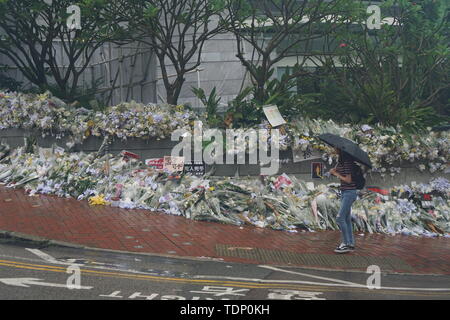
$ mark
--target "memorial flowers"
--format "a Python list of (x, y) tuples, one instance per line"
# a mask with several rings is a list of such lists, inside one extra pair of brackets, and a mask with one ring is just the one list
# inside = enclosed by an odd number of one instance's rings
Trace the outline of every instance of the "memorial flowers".
[(135, 138), (152, 138), (163, 139), (170, 136), (172, 131), (189, 125), (190, 121), (195, 117), (193, 113), (181, 106), (174, 107), (167, 105), (157, 105), (151, 104), (145, 105), (134, 102), (124, 103), (108, 108), (103, 112), (97, 112), (84, 109), (74, 109), (68, 106), (63, 102), (47, 93), (39, 95), (5, 92), (0, 92), (0, 129), (19, 128), (40, 130), (43, 136), (50, 135), (58, 137), (69, 136), (73, 138), (74, 142), (79, 143), (91, 135), (96, 136), (110, 135), (120, 139)]
[[(0, 144), (0, 182), (8, 187), (23, 188), (31, 195), (49, 194), (86, 200), (92, 205), (109, 205), (127, 209), (137, 208), (162, 212), (197, 220), (208, 220), (239, 225), (248, 224), (293, 232), (300, 230), (337, 230), (336, 218), (339, 207), (339, 190), (334, 184), (316, 186), (304, 183), (292, 176), (282, 175), (261, 181), (253, 178), (198, 177), (186, 174), (175, 180), (167, 173), (151, 170), (138, 159), (103, 153), (69, 153), (58, 147), (46, 149), (31, 145), (13, 150), (4, 144)], [(5, 92), (0, 92), (0, 129), (22, 128), (39, 131), (43, 136), (72, 137), (71, 146), (91, 136), (106, 136), (121, 139), (167, 139), (177, 128), (192, 128), (197, 115), (181, 106), (158, 105), (129, 102), (110, 107), (101, 113), (84, 109), (72, 109), (49, 93), (39, 95)], [(400, 163), (415, 163), (418, 170), (436, 173), (446, 169), (450, 160), (450, 131), (434, 132), (430, 129), (420, 134), (408, 133), (397, 127), (339, 124), (329, 120), (299, 118), (280, 127), (280, 150), (290, 149), (302, 152), (320, 152), (323, 160), (331, 162), (335, 160), (330, 148), (314, 137), (325, 132), (337, 134), (357, 142), (369, 155), (374, 166), (372, 170), (384, 176), (394, 176), (401, 172)], [(372, 190), (361, 194), (353, 209), (354, 228), (359, 231), (428, 236), (447, 235), (450, 231), (450, 182), (441, 176), (426, 183), (398, 186), (385, 191), (382, 197)], [(269, 126), (264, 123), (256, 127), (263, 128)], [(247, 149), (244, 143), (237, 150)], [(248, 150), (258, 147), (253, 144)]]
[[(39, 131), (43, 135), (51, 135), (58, 138), (69, 137), (73, 140), (67, 143), (69, 147), (91, 136), (109, 136), (124, 140), (133, 138), (152, 139), (163, 139), (170, 138), (172, 132), (180, 128), (193, 128), (193, 123), (200, 118), (182, 106), (175, 106), (150, 104), (146, 105), (134, 102), (126, 102), (108, 108), (101, 113), (84, 109), (73, 109), (49, 93), (38, 95), (9, 92), (0, 92), (0, 129), (21, 128)], [(338, 124), (330, 120), (298, 118), (277, 128), (280, 132), (280, 150), (292, 149), (307, 152), (317, 151), (323, 153), (323, 159), (332, 161), (329, 148), (314, 137), (327, 131), (355, 141), (368, 153), (374, 166), (373, 171), (378, 172), (383, 176), (394, 176), (400, 172), (400, 163), (415, 163), (418, 171), (440, 172), (446, 169), (450, 160), (450, 131), (434, 132), (429, 128), (426, 133), (416, 134), (406, 132), (400, 127), (386, 127), (379, 125), (362, 125)], [(254, 128), (268, 127), (268, 123), (263, 123)], [(250, 146), (249, 150), (253, 150), (255, 146)], [(245, 150), (245, 143), (241, 147)]]
[[(147, 167), (137, 159), (127, 159), (121, 154), (114, 156), (107, 154), (100, 157), (92, 153), (67, 153), (57, 147), (46, 149), (34, 146), (31, 152), (25, 152), (26, 147), (16, 149), (0, 162), (0, 182), (7, 187), (24, 188), (30, 195), (51, 194), (88, 201), (90, 205), (109, 205), (127, 209), (144, 209), (182, 216), (195, 220), (206, 220), (238, 225), (247, 224), (292, 232), (322, 230), (337, 230), (336, 218), (339, 208), (339, 190), (336, 184), (315, 186), (311, 183), (306, 183), (285, 174), (271, 179), (204, 177), (183, 174), (176, 180), (168, 173), (155, 171)], [(441, 177), (426, 183), (398, 186), (388, 190), (363, 192), (352, 210), (354, 229), (360, 232), (431, 236), (448, 235), (450, 231), (450, 181)]]

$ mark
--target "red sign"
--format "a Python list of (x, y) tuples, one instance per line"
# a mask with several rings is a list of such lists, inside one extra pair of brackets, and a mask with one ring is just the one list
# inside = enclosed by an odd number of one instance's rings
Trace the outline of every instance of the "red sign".
[(151, 158), (153, 159), (149, 159), (145, 160), (145, 164), (150, 167), (159, 170), (163, 170), (164, 162), (164, 158)]
[(432, 200), (432, 196), (429, 194), (424, 194), (423, 196), (423, 200), (427, 201), (431, 201)]
[(275, 182), (274, 181), (274, 186), (277, 190), (281, 188), (282, 187), (286, 187), (293, 183), (292, 182), (288, 176), (284, 174), (280, 176), (279, 176)]
[(374, 192), (384, 195), (388, 195), (389, 193), (389, 191), (384, 189), (382, 189), (375, 187), (368, 187), (367, 189)]
[(131, 152), (126, 151), (122, 151), (122, 153), (121, 153), (124, 158), (129, 159), (129, 158), (140, 159), (139, 155), (136, 154)]

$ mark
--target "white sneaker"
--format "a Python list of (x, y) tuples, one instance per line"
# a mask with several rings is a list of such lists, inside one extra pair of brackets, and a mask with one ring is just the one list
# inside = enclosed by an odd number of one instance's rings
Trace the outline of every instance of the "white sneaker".
[(336, 253), (347, 253), (351, 251), (353, 251), (350, 247), (343, 243), (342, 243), (333, 251)]

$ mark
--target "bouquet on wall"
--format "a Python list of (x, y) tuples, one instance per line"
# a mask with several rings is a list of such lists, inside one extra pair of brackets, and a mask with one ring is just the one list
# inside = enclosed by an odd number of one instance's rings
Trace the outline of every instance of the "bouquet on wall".
[[(108, 108), (103, 112), (96, 112), (84, 109), (72, 109), (48, 92), (40, 95), (5, 92), (0, 92), (0, 129), (19, 128), (39, 130), (43, 136), (51, 135), (57, 138), (70, 137), (69, 145), (80, 143), (89, 136), (109, 136), (124, 140), (133, 138), (152, 139), (168, 139), (173, 131), (180, 128), (192, 130), (194, 120), (202, 120), (192, 112), (181, 106), (142, 104), (134, 102), (126, 102)], [(379, 125), (372, 127), (365, 125), (338, 124), (330, 120), (298, 118), (278, 128), (280, 132), (280, 150), (292, 149), (306, 151), (316, 150), (323, 153), (324, 160), (333, 161), (330, 155), (329, 148), (315, 137), (326, 132), (345, 137), (356, 142), (368, 153), (373, 165), (372, 172), (377, 172), (383, 176), (394, 176), (399, 173), (401, 163), (417, 163), (417, 169), (421, 171), (427, 170), (432, 173), (439, 172), (445, 169), (450, 161), (450, 131), (433, 132), (429, 127), (426, 133), (415, 134), (406, 132), (400, 127), (386, 127)], [(271, 128), (266, 122), (249, 129)], [(227, 150), (227, 152), (237, 152), (240, 150)], [(0, 160), (3, 153), (0, 149)], [(239, 148), (245, 148), (243, 143)], [(253, 151), (256, 146), (250, 146)]]
[(120, 139), (135, 138), (150, 138), (163, 139), (169, 136), (174, 130), (188, 126), (195, 117), (193, 112), (187, 110), (182, 106), (157, 105), (153, 104), (144, 105), (134, 102), (124, 103), (108, 108), (103, 112), (97, 112), (84, 109), (73, 109), (57, 98), (52, 96), (49, 92), (40, 95), (6, 92), (0, 92), (0, 129), (19, 128), (40, 130), (43, 136), (50, 135), (59, 138), (66, 136), (71, 137), (74, 143), (80, 143), (90, 135), (99, 136), (109, 135)]

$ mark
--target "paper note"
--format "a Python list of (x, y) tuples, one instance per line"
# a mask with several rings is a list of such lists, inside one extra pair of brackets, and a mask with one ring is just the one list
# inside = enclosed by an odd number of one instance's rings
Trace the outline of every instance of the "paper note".
[(272, 127), (276, 127), (278, 126), (286, 123), (279, 111), (278, 107), (275, 105), (269, 105), (265, 107), (264, 106), (263, 110), (268, 120)]
[(182, 172), (184, 168), (184, 157), (179, 157), (165, 156), (164, 159), (164, 167), (163, 165), (164, 170), (170, 173), (175, 172)]

